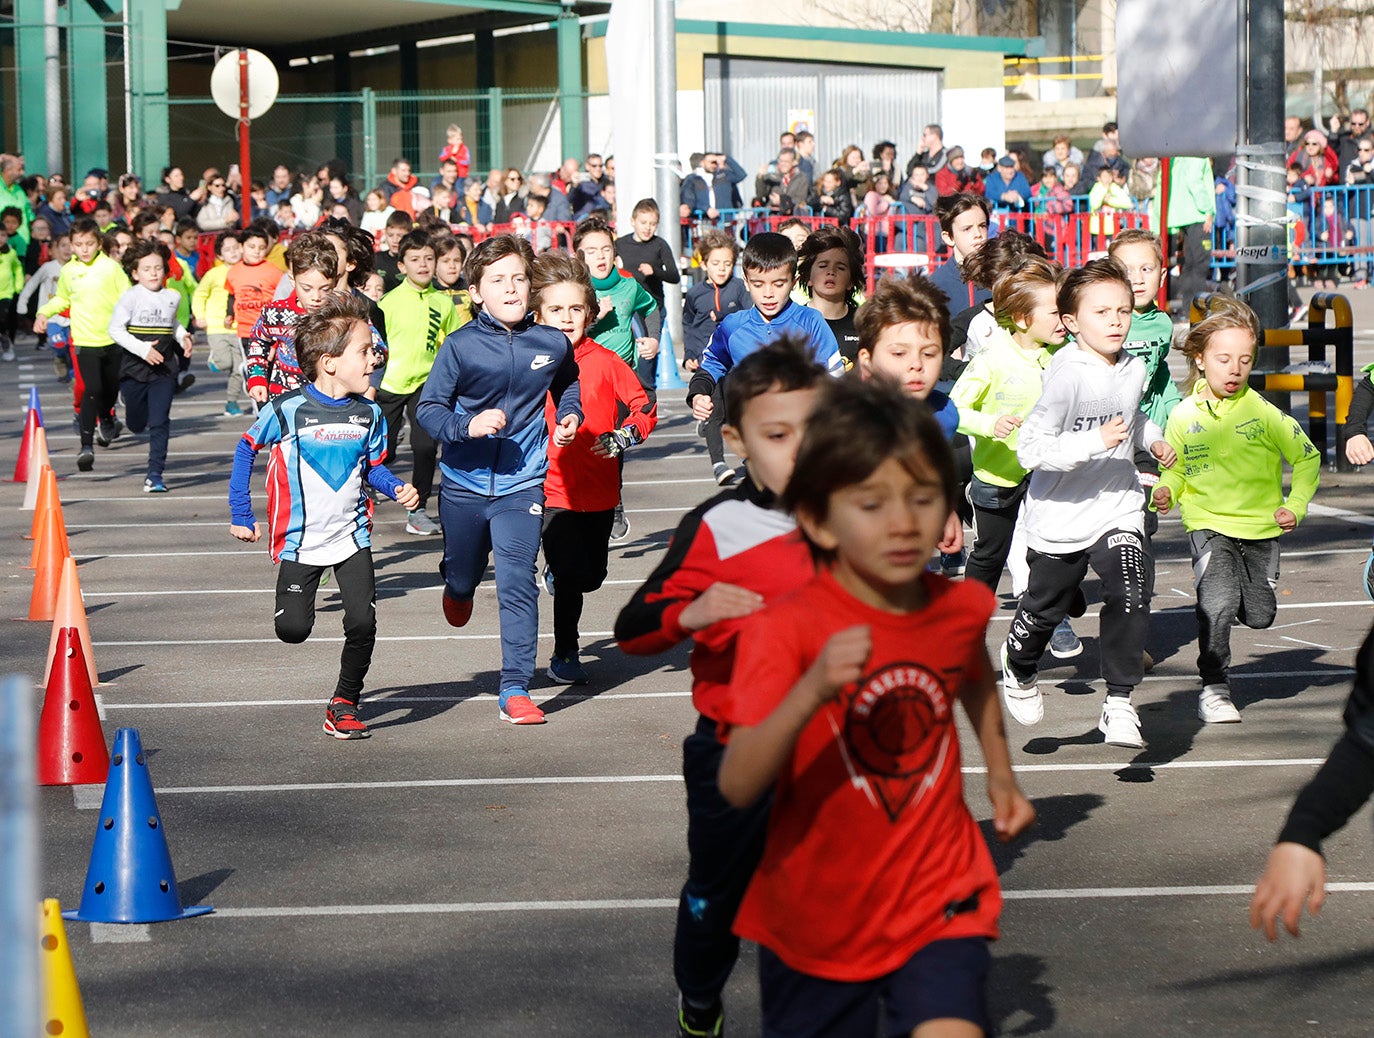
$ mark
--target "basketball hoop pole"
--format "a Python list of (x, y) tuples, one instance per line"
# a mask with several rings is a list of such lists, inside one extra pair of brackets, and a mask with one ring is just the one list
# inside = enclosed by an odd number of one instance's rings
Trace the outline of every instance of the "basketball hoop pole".
[(239, 162), (241, 183), (240, 194), (240, 209), (241, 227), (247, 228), (251, 220), (250, 130), (248, 74), (248, 49), (240, 48), (238, 52), (240, 97), (239, 132), (240, 155)]

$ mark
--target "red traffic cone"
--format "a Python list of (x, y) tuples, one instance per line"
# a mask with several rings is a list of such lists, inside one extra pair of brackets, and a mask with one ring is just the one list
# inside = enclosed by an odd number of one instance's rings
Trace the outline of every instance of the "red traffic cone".
[(21, 510), (32, 510), (36, 507), (41, 473), (43, 466), (51, 465), (46, 444), (46, 434), (41, 425), (35, 433), (29, 463), (28, 480)]
[(69, 627), (77, 630), (84, 654), (92, 687), (99, 686), (99, 677), (94, 658), (90, 633), (81, 593), (75, 560), (69, 557), (62, 563), (62, 573), (57, 598), (57, 602), (44, 673), (51, 673), (58, 646), (60, 630)]
[(30, 455), (33, 447), (34, 435), (41, 425), (37, 411), (31, 408), (27, 411), (23, 435), (12, 478), (12, 482), (25, 482), (29, 479)]
[[(46, 513), (56, 508), (61, 518), (55, 473), (49, 465), (43, 471), (31, 530), (25, 537), (36, 542), (46, 520)], [(37, 560), (37, 548), (32, 551), (29, 569), (35, 568)], [(62, 524), (65, 532), (65, 524), (63, 520)]]
[(57, 653), (52, 670), (48, 674), (44, 701), (39, 721), (37, 761), (39, 785), (67, 785), (105, 783), (108, 774), (109, 756), (78, 632), (73, 627), (59, 630)]

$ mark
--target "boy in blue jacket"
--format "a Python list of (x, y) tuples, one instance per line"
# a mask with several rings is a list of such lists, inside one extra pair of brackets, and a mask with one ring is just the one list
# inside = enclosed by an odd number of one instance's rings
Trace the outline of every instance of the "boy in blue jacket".
[(577, 366), (567, 336), (552, 326), (535, 324), (529, 306), (533, 252), (527, 240), (500, 234), (478, 245), (464, 267), (477, 318), (448, 336), (440, 347), (416, 411), (416, 422), (441, 445), (440, 517), (446, 547), (439, 571), (445, 582), (442, 602), (445, 618), (453, 627), (465, 626), (471, 615), (473, 597), (494, 548), (502, 647), (502, 667), (499, 686), (500, 719), (516, 724), (542, 724), (546, 717), (528, 696), (535, 663), (539, 605), (534, 573), (541, 534), (549, 432), (544, 412), (546, 396), (551, 393), (557, 408), (553, 439), (558, 446), (570, 445), (582, 420)]

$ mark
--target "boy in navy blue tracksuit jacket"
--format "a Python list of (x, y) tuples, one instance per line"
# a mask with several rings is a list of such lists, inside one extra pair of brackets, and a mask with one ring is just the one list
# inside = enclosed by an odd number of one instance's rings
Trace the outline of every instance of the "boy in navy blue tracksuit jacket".
[(517, 724), (541, 724), (545, 716), (528, 696), (535, 663), (539, 606), (534, 572), (541, 533), (549, 433), (544, 411), (546, 396), (551, 393), (558, 411), (552, 439), (561, 447), (570, 444), (582, 419), (577, 366), (567, 336), (551, 326), (535, 324), (528, 307), (533, 253), (528, 241), (507, 234), (485, 240), (470, 256), (464, 268), (477, 318), (448, 336), (441, 346), (417, 407), (416, 422), (441, 445), (440, 519), (445, 539), (443, 610), (448, 623), (461, 628), (471, 617), (473, 595), (494, 549), (502, 644), (499, 702), (501, 719)]

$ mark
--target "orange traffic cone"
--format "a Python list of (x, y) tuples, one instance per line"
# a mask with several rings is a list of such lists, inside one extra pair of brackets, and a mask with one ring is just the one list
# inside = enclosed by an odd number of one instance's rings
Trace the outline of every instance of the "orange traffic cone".
[(28, 482), (21, 510), (32, 510), (36, 507), (42, 467), (51, 466), (46, 443), (46, 434), (43, 428), (39, 427), (34, 434), (34, 443), (29, 461)]
[(34, 433), (42, 426), (37, 411), (30, 408), (26, 415), (25, 426), (12, 480), (14, 482), (26, 482), (29, 477), (29, 467), (30, 457), (33, 445)]
[(31, 621), (53, 621), (56, 615), (56, 609), (63, 576), (64, 563), (71, 558), (63, 550), (66, 546), (65, 532), (53, 525), (58, 521), (55, 513), (49, 510), (47, 514), (47, 521), (41, 539), (45, 542), (37, 563), (27, 619)]
[[(52, 509), (57, 503), (58, 493), (55, 473), (49, 464), (40, 475), (40, 485), (31, 528), (25, 539), (36, 540), (43, 525), (45, 512)], [(36, 558), (36, 554), (31, 560), (29, 568), (33, 568)]]
[(84, 654), (88, 672), (93, 688), (99, 684), (99, 677), (95, 662), (89, 628), (82, 598), (75, 560), (69, 557), (62, 563), (62, 572), (57, 598), (54, 620), (44, 671), (45, 675), (52, 673), (53, 662), (58, 650), (59, 637), (63, 628), (75, 628), (78, 633)]
[(60, 511), (56, 509), (50, 508), (41, 513), (42, 525), (34, 542), (29, 568), (36, 570), (45, 554), (55, 554), (60, 560), (70, 556), (70, 547)]

